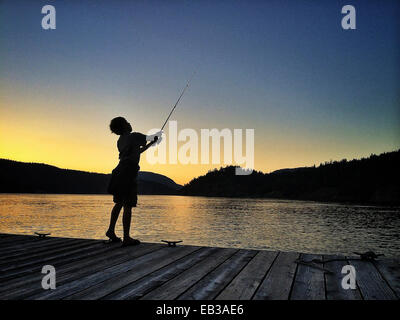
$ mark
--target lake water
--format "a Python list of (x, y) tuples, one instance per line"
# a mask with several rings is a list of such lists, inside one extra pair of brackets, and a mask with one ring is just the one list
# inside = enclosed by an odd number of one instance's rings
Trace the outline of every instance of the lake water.
[[(331, 204), (303, 201), (255, 199), (243, 199), (142, 195), (139, 199), (138, 207), (133, 209), (132, 236), (146, 242), (158, 242), (162, 239), (171, 240), (184, 240), (184, 244), (208, 246), (265, 249), (314, 253), (350, 254), (354, 251), (364, 251), (371, 250), (392, 257), (400, 257), (400, 208), (388, 208), (365, 206)], [(26, 194), (0, 194), (0, 233), (32, 234), (36, 231), (51, 232), (52, 236), (103, 239), (109, 220), (109, 212), (113, 205), (111, 195), (48, 195)], [(117, 225), (117, 234), (122, 235), (122, 226), (120, 220)]]

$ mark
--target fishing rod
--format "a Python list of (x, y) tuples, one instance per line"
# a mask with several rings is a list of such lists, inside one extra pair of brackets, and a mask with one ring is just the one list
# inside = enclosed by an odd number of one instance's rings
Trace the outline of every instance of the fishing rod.
[(189, 86), (191, 81), (193, 78), (195, 74), (195, 72), (194, 72), (184, 88), (182, 92), (172, 109), (164, 123), (160, 131), (162, 131), (169, 119), (184, 94), (186, 90)]

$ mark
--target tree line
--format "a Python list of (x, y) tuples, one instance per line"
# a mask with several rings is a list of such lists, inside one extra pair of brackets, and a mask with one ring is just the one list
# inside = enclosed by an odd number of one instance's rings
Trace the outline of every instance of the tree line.
[(278, 170), (271, 173), (265, 173), (258, 171), (254, 171), (249, 175), (245, 176), (235, 175), (235, 166), (223, 167), (210, 171), (205, 175), (192, 180), (182, 188), (181, 193), (187, 195), (233, 197), (283, 198), (290, 199), (364, 203), (396, 205), (400, 203), (400, 171), (399, 167), (400, 161), (400, 150), (383, 153), (379, 155), (372, 154), (367, 158), (350, 161), (346, 160), (325, 162), (317, 166)]

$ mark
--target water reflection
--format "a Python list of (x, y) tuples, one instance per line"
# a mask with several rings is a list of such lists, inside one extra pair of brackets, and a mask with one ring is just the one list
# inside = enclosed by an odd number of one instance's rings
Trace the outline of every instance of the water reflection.
[[(135, 237), (147, 242), (158, 242), (162, 239), (176, 240), (181, 239), (187, 244), (210, 246), (267, 249), (316, 253), (333, 253), (349, 254), (355, 251), (372, 250), (393, 257), (399, 257), (400, 237), (400, 209), (318, 203), (312, 202), (257, 199), (238, 199), (168, 196), (139, 196), (139, 205), (134, 211), (132, 231)], [(107, 228), (112, 201), (111, 197), (106, 195), (21, 195), (1, 194), (0, 199), (0, 232), (30, 234), (36, 231), (47, 231), (56, 236), (95, 238), (104, 238), (104, 233)], [(119, 220), (117, 232), (122, 235), (122, 226)]]

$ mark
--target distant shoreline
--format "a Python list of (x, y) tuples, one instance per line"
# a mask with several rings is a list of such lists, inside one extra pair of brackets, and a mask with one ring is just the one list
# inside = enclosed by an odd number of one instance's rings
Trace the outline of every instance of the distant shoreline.
[(249, 175), (235, 175), (236, 167), (230, 166), (210, 171), (206, 174), (192, 180), (180, 190), (181, 194), (188, 195), (238, 198), (267, 198), (293, 200), (313, 201), (331, 203), (358, 204), (391, 207), (400, 205), (400, 164), (400, 150), (384, 153), (378, 155), (372, 155), (367, 158), (326, 162), (318, 166), (283, 169), (268, 173), (254, 171)]
[[(107, 194), (107, 187), (109, 183), (111, 175), (59, 168), (54, 166), (38, 163), (27, 163), (4, 159), (0, 159), (0, 178), (2, 182), (0, 185), (0, 193), (15, 193), (70, 194)], [(176, 183), (171, 179), (163, 175), (145, 171), (139, 171), (138, 176), (138, 190), (139, 194), (175, 194), (183, 187)]]
[[(206, 174), (193, 179), (182, 187), (167, 176), (145, 171), (139, 171), (138, 178), (138, 195), (174, 195), (225, 198), (260, 199), (269, 199), (291, 201), (310, 201), (324, 203), (334, 203), (348, 205), (360, 205), (390, 207), (400, 207), (400, 150), (374, 155), (367, 158), (326, 162), (318, 166), (283, 169), (268, 173), (259, 172), (254, 170), (250, 175), (236, 175), (234, 165), (212, 170)], [(19, 162), (11, 160), (0, 159), (0, 193), (19, 194), (46, 194), (107, 195), (107, 187), (111, 175), (64, 169), (44, 164)]]

